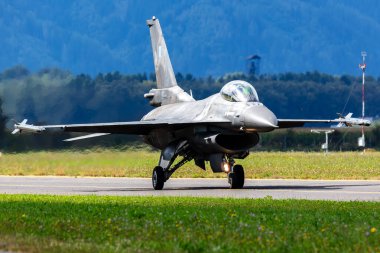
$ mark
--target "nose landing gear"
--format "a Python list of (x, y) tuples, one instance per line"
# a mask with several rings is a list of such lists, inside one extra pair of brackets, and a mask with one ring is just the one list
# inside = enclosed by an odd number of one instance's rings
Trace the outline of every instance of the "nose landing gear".
[(243, 166), (238, 164), (233, 166), (231, 172), (228, 173), (228, 180), (231, 189), (239, 189), (243, 188), (245, 179), (245, 176)]

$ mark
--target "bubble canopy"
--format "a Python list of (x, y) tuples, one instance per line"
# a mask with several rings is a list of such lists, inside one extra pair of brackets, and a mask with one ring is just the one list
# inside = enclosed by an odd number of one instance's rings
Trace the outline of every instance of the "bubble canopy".
[(253, 86), (249, 83), (245, 81), (239, 80), (234, 80), (224, 85), (220, 92), (221, 96), (226, 100), (232, 102), (259, 102), (258, 96), (256, 91)]

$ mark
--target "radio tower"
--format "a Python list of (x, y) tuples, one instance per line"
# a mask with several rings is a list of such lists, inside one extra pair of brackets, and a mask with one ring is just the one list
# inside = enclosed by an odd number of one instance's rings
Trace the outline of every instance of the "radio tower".
[[(367, 55), (368, 54), (364, 51), (361, 52), (362, 59), (362, 63), (358, 65), (360, 66), (359, 67), (362, 71), (362, 120), (364, 120), (365, 114), (365, 73), (366, 67), (365, 58)], [(365, 146), (365, 138), (364, 131), (364, 127), (362, 124), (361, 129), (362, 135), (358, 140), (358, 146), (364, 148)]]

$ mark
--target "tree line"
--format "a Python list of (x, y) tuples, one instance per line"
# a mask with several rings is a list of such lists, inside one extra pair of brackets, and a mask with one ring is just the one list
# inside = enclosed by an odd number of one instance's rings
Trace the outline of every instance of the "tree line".
[[(14, 144), (15, 138), (8, 136), (12, 125), (11, 119), (19, 121), (26, 118), (33, 124), (51, 124), (120, 121), (138, 120), (151, 109), (147, 100), (142, 96), (155, 86), (155, 75), (151, 73), (123, 74), (117, 71), (109, 73), (100, 73), (95, 76), (83, 74), (74, 74), (64, 70), (55, 68), (48, 68), (32, 72), (22, 66), (15, 66), (0, 73), (0, 98), (2, 98), (2, 110), (0, 110), (0, 144), (3, 149), (17, 149), (18, 144), (30, 147), (37, 147), (39, 142), (45, 143), (42, 147), (49, 148), (50, 144), (60, 147), (70, 147), (70, 145), (59, 143), (60, 134), (53, 133), (50, 137), (38, 137), (28, 136)], [(337, 113), (344, 113), (353, 112), (358, 118), (361, 111), (361, 78), (347, 75), (339, 76), (334, 76), (314, 71), (315, 72), (297, 73), (269, 74), (257, 76), (247, 75), (243, 73), (230, 73), (220, 77), (196, 77), (191, 74), (176, 73), (176, 77), (179, 84), (184, 90), (191, 91), (195, 99), (202, 99), (219, 91), (227, 82), (237, 79), (245, 80), (253, 84), (257, 91), (260, 100), (280, 118), (335, 118)], [(380, 96), (380, 78), (367, 77), (366, 84), (366, 99), (367, 103), (366, 114), (375, 118), (379, 118)], [(280, 149), (296, 147), (297, 137), (291, 142), (291, 131), (278, 138), (275, 132), (262, 136), (262, 144)], [(305, 143), (301, 137), (298, 143), (302, 143), (302, 147), (309, 146), (317, 149), (320, 145)], [(377, 148), (379, 144), (375, 133), (372, 146)], [(104, 137), (112, 147), (116, 139)], [(130, 141), (132, 137), (117, 137), (118, 140)], [(8, 118), (8, 135), (4, 129)], [(336, 149), (342, 149), (342, 145), (338, 145)], [(296, 136), (301, 135), (295, 130)]]

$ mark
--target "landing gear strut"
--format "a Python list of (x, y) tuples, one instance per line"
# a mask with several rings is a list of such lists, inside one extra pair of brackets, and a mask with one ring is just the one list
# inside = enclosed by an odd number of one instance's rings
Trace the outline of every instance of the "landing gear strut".
[(243, 166), (237, 164), (233, 166), (231, 172), (228, 173), (228, 180), (231, 189), (239, 189), (243, 188), (244, 184), (245, 177), (244, 172)]

